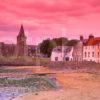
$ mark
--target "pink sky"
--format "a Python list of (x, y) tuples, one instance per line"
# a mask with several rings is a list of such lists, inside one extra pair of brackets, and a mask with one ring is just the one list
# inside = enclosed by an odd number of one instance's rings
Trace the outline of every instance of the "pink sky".
[(96, 36), (100, 36), (100, 0), (0, 0), (0, 41), (3, 41), (7, 43), (16, 43), (16, 37), (18, 34), (20, 26), (23, 23), (25, 31), (25, 33), (27, 37), (27, 43), (30, 44), (37, 44), (37, 43), (42, 41), (43, 39), (56, 37), (60, 37), (62, 36), (70, 38), (79, 38), (79, 35), (84, 35), (85, 37), (89, 37), (87, 36), (92, 33), (93, 34)]

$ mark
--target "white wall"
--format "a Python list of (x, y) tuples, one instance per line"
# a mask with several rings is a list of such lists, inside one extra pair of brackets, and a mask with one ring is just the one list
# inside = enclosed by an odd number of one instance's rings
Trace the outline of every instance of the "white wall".
[(52, 52), (51, 57), (51, 61), (55, 61), (55, 58), (58, 57), (58, 61), (63, 61), (64, 59), (64, 53), (56, 52)]
[[(83, 60), (88, 61), (100, 62), (100, 55), (98, 58), (98, 51), (100, 54), (100, 49), (99, 50), (98, 47), (98, 45), (94, 45), (96, 46), (84, 46), (83, 49)], [(85, 57), (85, 53), (86, 51), (86, 55)], [(93, 53), (94, 51), (94, 55), (93, 57)], [(90, 53), (90, 54), (89, 55), (89, 53)], [(100, 48), (100, 46), (99, 47)]]
[(64, 58), (69, 57), (69, 61), (72, 61), (73, 59), (72, 52), (73, 54), (73, 47), (72, 49), (69, 53), (59, 52), (52, 52), (51, 57), (51, 61), (56, 61), (55, 58), (58, 57), (58, 61), (66, 61), (66, 59)]

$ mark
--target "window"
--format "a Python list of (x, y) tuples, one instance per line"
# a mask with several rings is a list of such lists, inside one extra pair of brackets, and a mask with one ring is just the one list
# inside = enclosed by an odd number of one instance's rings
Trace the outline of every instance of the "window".
[(87, 53), (85, 51), (85, 57), (87, 57)]
[(69, 57), (64, 58), (67, 60), (65, 61), (69, 61)]
[(90, 52), (88, 52), (88, 57), (90, 57)]
[(98, 56), (99, 58), (100, 54), (98, 51)]
[(98, 50), (100, 47), (100, 45), (98, 45)]
[(55, 61), (58, 61), (58, 57), (55, 57)]
[(58, 52), (61, 52), (61, 49), (58, 49)]
[(92, 57), (94, 57), (94, 52), (92, 52)]

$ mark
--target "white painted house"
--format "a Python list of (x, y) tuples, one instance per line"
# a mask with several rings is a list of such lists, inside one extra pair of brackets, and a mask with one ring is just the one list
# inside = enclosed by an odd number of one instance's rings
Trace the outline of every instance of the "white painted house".
[(83, 50), (83, 60), (86, 61), (93, 61), (99, 63), (100, 63), (100, 37), (95, 37), (92, 35), (90, 35), (88, 40), (87, 41), (86, 45), (84, 45)]
[(100, 44), (96, 45), (84, 46), (83, 49), (83, 60), (86, 61), (93, 61), (99, 63), (100, 63)]
[(73, 55), (72, 57), (73, 51), (73, 47), (71, 46), (58, 46), (54, 48), (51, 55), (51, 61), (72, 61), (73, 59)]

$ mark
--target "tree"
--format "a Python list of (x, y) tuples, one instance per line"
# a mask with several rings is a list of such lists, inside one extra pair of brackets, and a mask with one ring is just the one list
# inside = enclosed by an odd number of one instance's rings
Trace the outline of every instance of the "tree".
[(75, 46), (78, 42), (78, 40), (74, 39), (70, 40), (69, 40), (67, 44), (67, 46)]
[(75, 46), (77, 44), (78, 40), (73, 40), (75, 39), (71, 40), (66, 39), (68, 38), (61, 37), (59, 38), (55, 38), (51, 40), (49, 39), (43, 40), (42, 44), (41, 42), (40, 45), (40, 52), (48, 57), (50, 57), (52, 52), (53, 48), (57, 46), (63, 46), (61, 45), (68, 46)]
[(57, 46), (66, 45), (67, 45), (68, 41), (68, 39), (63, 37), (59, 37), (61, 38), (53, 38), (55, 39), (51, 40), (55, 42)]
[(47, 56), (48, 57), (52, 56), (51, 55), (52, 50), (54, 47), (54, 43), (49, 39), (47, 39), (43, 41), (40, 45), (40, 52)]

